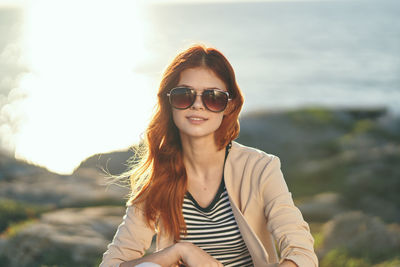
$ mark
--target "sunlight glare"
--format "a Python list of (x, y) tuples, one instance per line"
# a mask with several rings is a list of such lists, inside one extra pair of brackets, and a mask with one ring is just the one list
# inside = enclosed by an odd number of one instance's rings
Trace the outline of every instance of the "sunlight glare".
[(134, 1), (80, 1), (76, 0), (62, 1), (42, 0), (32, 2), (27, 8), (25, 35), (25, 44), (26, 58), (31, 71), (21, 79), (20, 87), (27, 95), (20, 106), (25, 116), (17, 136), (15, 152), (16, 156), (46, 167), (51, 170), (61, 173), (70, 173), (83, 159), (96, 153), (125, 149), (139, 140), (140, 135), (144, 130), (152, 109), (156, 89), (147, 76), (133, 72), (135, 68), (146, 60), (148, 56), (144, 42), (146, 25), (141, 17), (139, 5)]

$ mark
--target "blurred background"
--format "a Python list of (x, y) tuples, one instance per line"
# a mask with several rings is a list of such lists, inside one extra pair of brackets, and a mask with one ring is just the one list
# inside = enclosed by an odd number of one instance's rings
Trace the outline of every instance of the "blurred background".
[(296, 203), (310, 225), (321, 266), (377, 267), (400, 266), (400, 80), (400, 4), (398, 0), (285, 0), (245, 1), (223, 0), (93, 1), (64, 0), (12, 1), (0, 0), (0, 266), (97, 266), (122, 217), (128, 190), (125, 186), (108, 183), (106, 172), (118, 174), (126, 170), (126, 162), (133, 154), (131, 148), (139, 143), (152, 112), (162, 71), (178, 52), (194, 43), (201, 43), (218, 48), (225, 54), (235, 69), (238, 83), (246, 97), (241, 119), (241, 133), (237, 141), (279, 156), (287, 183)]

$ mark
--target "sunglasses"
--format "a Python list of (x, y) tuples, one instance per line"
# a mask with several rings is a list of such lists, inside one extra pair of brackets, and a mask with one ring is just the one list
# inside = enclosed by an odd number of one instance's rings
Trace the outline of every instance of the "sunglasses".
[(182, 109), (180, 110), (186, 109), (190, 107), (194, 104), (197, 95), (200, 95), (204, 106), (208, 110), (214, 112), (220, 112), (224, 111), (226, 107), (229, 100), (231, 100), (229, 97), (229, 93), (225, 91), (218, 89), (208, 89), (204, 90), (201, 94), (197, 94), (195, 90), (191, 88), (187, 87), (176, 87), (171, 90), (167, 95), (169, 97), (169, 101), (172, 106), (177, 109)]

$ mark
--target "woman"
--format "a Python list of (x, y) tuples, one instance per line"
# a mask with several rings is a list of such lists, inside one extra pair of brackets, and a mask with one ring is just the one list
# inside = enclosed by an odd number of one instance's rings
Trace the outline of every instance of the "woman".
[[(185, 265), (190, 267), (199, 266), (318, 266), (317, 259), (313, 249), (313, 239), (299, 210), (295, 207), (282, 175), (278, 157), (232, 142), (239, 134), (238, 118), (243, 102), (243, 98), (235, 79), (234, 71), (225, 57), (216, 49), (196, 45), (179, 54), (166, 69), (159, 88), (157, 109), (146, 132), (147, 154), (131, 176), (132, 196), (128, 202), (128, 206), (124, 220), (104, 255), (100, 266), (134, 266), (147, 262), (165, 266)], [(155, 234), (157, 247), (156, 252), (145, 256)]]

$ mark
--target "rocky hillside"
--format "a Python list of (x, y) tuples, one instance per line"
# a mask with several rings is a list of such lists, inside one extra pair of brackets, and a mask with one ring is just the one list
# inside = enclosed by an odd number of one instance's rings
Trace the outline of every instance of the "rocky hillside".
[[(400, 118), (391, 116), (384, 109), (362, 110), (333, 110), (311, 108), (282, 112), (260, 112), (241, 116), (241, 133), (237, 142), (258, 148), (281, 157), (283, 172), (297, 204), (310, 224), (315, 239), (321, 267), (339, 266), (366, 267), (400, 266), (400, 198), (398, 192), (400, 182)], [(115, 185), (108, 185), (105, 170), (112, 174), (118, 174), (126, 170), (125, 161), (133, 155), (131, 150), (107, 154), (95, 155), (83, 162), (72, 175), (64, 176), (51, 173), (44, 169), (21, 162), (0, 153), (0, 266), (97, 266), (101, 259), (101, 255), (110, 241), (124, 213), (124, 202), (128, 193), (128, 189)]]

